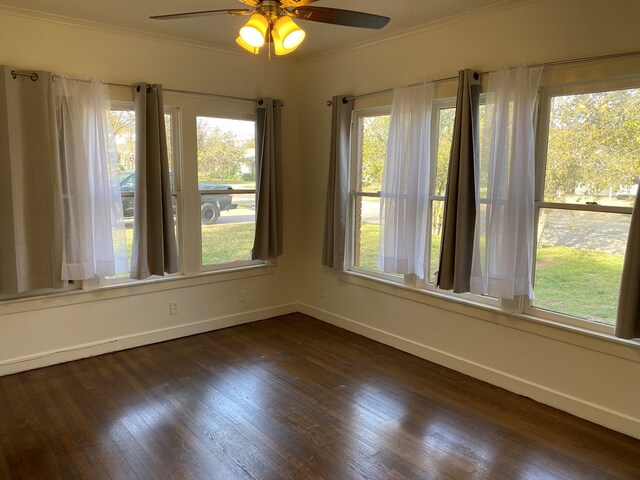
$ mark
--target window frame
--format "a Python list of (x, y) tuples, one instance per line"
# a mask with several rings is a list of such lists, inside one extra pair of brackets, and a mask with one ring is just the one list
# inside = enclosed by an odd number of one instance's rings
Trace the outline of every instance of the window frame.
[(433, 242), (433, 226), (434, 210), (433, 206), (435, 201), (445, 201), (446, 195), (436, 195), (435, 191), (436, 187), (437, 173), (437, 156), (440, 145), (439, 137), (441, 110), (452, 108), (455, 110), (456, 106), (456, 97), (447, 97), (443, 98), (434, 99), (432, 103), (431, 136), (431, 157), (430, 174), (429, 197), (428, 212), (426, 252), (426, 257), (428, 261), (425, 278), (420, 287), (430, 291), (436, 291), (437, 289), (434, 283), (430, 281), (431, 275), (438, 272), (432, 272), (431, 261), (431, 254)]
[[(198, 239), (198, 264), (200, 273), (206, 273), (224, 271), (254, 266), (264, 265), (269, 263), (263, 260), (235, 260), (213, 264), (203, 265), (202, 234), (202, 225), (200, 224)], [(224, 120), (230, 120), (251, 121), (255, 123), (254, 142), (257, 142), (258, 131), (257, 116), (257, 112), (252, 113), (246, 112), (237, 112), (226, 110), (222, 110), (215, 108), (201, 108), (197, 109), (194, 116), (194, 121), (197, 125), (198, 118), (203, 117), (214, 118)], [(202, 195), (239, 195), (254, 194), (254, 206), (257, 202), (257, 186), (258, 178), (255, 179), (256, 187), (252, 189), (210, 190), (199, 190), (199, 180), (197, 180), (196, 188), (198, 197), (198, 208), (200, 208)], [(196, 155), (195, 162), (196, 176), (198, 172), (197, 145), (197, 136), (196, 139)], [(257, 167), (257, 150), (254, 161)]]
[[(391, 114), (391, 105), (354, 109), (351, 122), (349, 181), (349, 193), (345, 270), (361, 276), (384, 281), (440, 296), (463, 300), (475, 304), (495, 307), (506, 313), (516, 314), (532, 320), (547, 321), (566, 326), (612, 335), (615, 327), (607, 324), (537, 307), (526, 297), (517, 297), (512, 300), (494, 298), (468, 293), (461, 294), (439, 290), (429, 280), (433, 273), (429, 261), (425, 281), (419, 281), (413, 276), (392, 275), (360, 267), (354, 265), (357, 236), (356, 220), (357, 199), (365, 197), (381, 198), (380, 192), (365, 192), (358, 188), (362, 148), (360, 144), (361, 132), (361, 119), (365, 117)], [(544, 186), (548, 137), (548, 128), (551, 100), (553, 96), (591, 93), (634, 88), (640, 88), (640, 77), (636, 75), (619, 77), (589, 79), (582, 81), (566, 81), (555, 84), (541, 84), (534, 123), (536, 139), (535, 176), (535, 222), (532, 279), (535, 281), (538, 225), (541, 208), (546, 208), (632, 215), (633, 207), (561, 203), (544, 201)], [(432, 134), (431, 154), (433, 159), (437, 158), (439, 135), (439, 116), (442, 109), (455, 107), (455, 97), (434, 98), (432, 108)], [(438, 163), (432, 162), (430, 184), (427, 258), (430, 258), (433, 222), (433, 205), (435, 201), (443, 201), (445, 196), (435, 195), (435, 170)]]
[[(222, 281), (228, 278), (243, 278), (272, 273), (277, 261), (250, 260), (216, 264), (204, 269), (199, 268), (200, 261), (200, 234), (194, 235), (196, 228), (200, 228), (200, 209), (195, 216), (190, 211), (200, 207), (200, 194), (197, 183), (196, 132), (196, 116), (208, 115), (232, 119), (251, 120), (257, 123), (256, 103), (196, 93), (170, 92), (164, 91), (165, 114), (171, 114), (171, 135), (167, 135), (167, 141), (172, 153), (173, 184), (171, 194), (176, 203), (176, 236), (179, 255), (179, 272), (140, 280), (125, 277), (117, 278), (96, 277), (91, 279), (73, 282), (61, 289), (33, 290), (16, 295), (10, 294), (0, 295), (0, 305), (15, 305), (15, 311), (22, 311), (38, 299), (43, 299), (62, 296), (73, 298), (76, 294), (82, 296), (92, 291), (109, 296), (119, 296), (112, 289), (135, 287), (147, 291), (158, 291), (168, 288), (165, 283), (183, 280), (191, 284), (205, 284)], [(130, 87), (112, 85), (109, 89), (109, 110), (135, 110)], [(248, 192), (255, 195), (257, 188)], [(234, 194), (245, 193), (235, 189)], [(126, 192), (125, 196), (134, 196)]]
[[(471, 293), (456, 293), (438, 289), (435, 284), (429, 281), (431, 273), (431, 257), (433, 214), (433, 201), (444, 201), (445, 195), (435, 195), (437, 160), (431, 162), (427, 231), (426, 256), (428, 260), (427, 273), (424, 280), (420, 280), (414, 275), (391, 274), (361, 267), (354, 265), (357, 236), (357, 216), (356, 211), (358, 198), (370, 197), (381, 198), (381, 192), (366, 192), (358, 190), (359, 174), (361, 170), (362, 148), (360, 144), (362, 123), (361, 119), (374, 116), (391, 115), (391, 105), (386, 105), (353, 109), (351, 125), (349, 173), (349, 196), (347, 214), (347, 223), (345, 257), (345, 270), (360, 275), (393, 283), (423, 292), (453, 299), (462, 299), (473, 303), (502, 308), (508, 311), (514, 311), (514, 307), (509, 303), (502, 302), (498, 299)], [(456, 107), (456, 97), (447, 96), (434, 99), (432, 103), (431, 138), (437, 140), (431, 142), (431, 158), (436, 160), (439, 144), (440, 110)]]
[[(541, 209), (623, 214), (631, 215), (634, 207), (626, 207), (545, 201), (546, 165), (548, 149), (549, 125), (551, 110), (551, 103), (554, 97), (606, 92), (611, 91), (640, 88), (640, 76), (629, 76), (592, 81), (572, 82), (545, 86), (541, 87), (539, 91), (536, 123), (535, 192), (535, 200), (532, 281), (535, 281), (539, 220)], [(524, 297), (520, 302), (520, 310), (523, 314), (550, 321), (612, 335), (616, 326), (534, 306), (533, 301)]]
[[(183, 247), (184, 231), (184, 224), (182, 186), (182, 145), (180, 108), (172, 105), (164, 105), (164, 115), (170, 115), (171, 135), (167, 135), (167, 142), (171, 149), (171, 163), (173, 178), (171, 193), (172, 203), (174, 198), (176, 202), (176, 215), (175, 222), (176, 240), (178, 251), (178, 272), (162, 276), (152, 276), (147, 279), (139, 280), (128, 277), (102, 277), (85, 280), (81, 285), (81, 289), (90, 290), (101, 287), (132, 284), (157, 280), (164, 278), (177, 278), (184, 274), (183, 259), (184, 251)], [(112, 100), (110, 102), (110, 110), (125, 111), (135, 111), (134, 101)], [(121, 192), (121, 197), (134, 198), (134, 192)]]
[(365, 192), (359, 187), (362, 158), (362, 147), (361, 143), (363, 119), (371, 117), (386, 116), (391, 116), (391, 105), (378, 106), (354, 109), (351, 116), (350, 135), (350, 150), (348, 179), (349, 189), (347, 216), (345, 259), (345, 269), (358, 274), (396, 283), (404, 283), (403, 276), (385, 273), (380, 271), (372, 270), (355, 265), (357, 233), (357, 226), (358, 216), (356, 212), (358, 199), (367, 198), (381, 198), (381, 191), (373, 192)]

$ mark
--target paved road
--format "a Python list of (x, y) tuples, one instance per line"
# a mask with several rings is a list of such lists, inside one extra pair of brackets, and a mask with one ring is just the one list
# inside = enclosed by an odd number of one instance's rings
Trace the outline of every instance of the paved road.
[(216, 225), (224, 224), (241, 223), (249, 223), (255, 221), (255, 209), (245, 208), (238, 208), (233, 210), (225, 211), (221, 212), (220, 217), (216, 223)]
[(546, 246), (568, 246), (614, 254), (624, 255), (626, 247), (631, 215), (587, 212), (555, 210), (543, 213), (540, 224), (539, 239), (539, 244)]
[[(539, 244), (545, 246), (567, 246), (615, 254), (624, 255), (626, 246), (631, 215), (560, 210), (544, 210), (541, 215), (540, 226), (538, 234)], [(361, 213), (363, 222), (370, 223), (378, 223), (380, 214), (379, 199), (363, 199)]]

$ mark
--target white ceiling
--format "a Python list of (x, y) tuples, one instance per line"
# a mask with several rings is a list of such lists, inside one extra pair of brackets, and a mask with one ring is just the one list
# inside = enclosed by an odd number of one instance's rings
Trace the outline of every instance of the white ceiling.
[[(247, 7), (236, 0), (66, 0), (62, 1), (40, 0), (0, 0), (2, 5), (121, 27), (173, 37), (219, 47), (240, 50), (235, 44), (238, 30), (247, 17), (226, 15), (208, 16), (167, 21), (150, 20), (148, 16), (191, 11)], [(490, 5), (511, 3), (515, 0), (320, 0), (313, 6), (354, 10), (386, 16), (392, 19), (383, 30), (362, 29), (304, 21), (298, 22), (308, 32), (305, 41), (293, 55), (299, 59), (357, 44), (369, 42), (395, 34), (401, 31), (461, 14)]]

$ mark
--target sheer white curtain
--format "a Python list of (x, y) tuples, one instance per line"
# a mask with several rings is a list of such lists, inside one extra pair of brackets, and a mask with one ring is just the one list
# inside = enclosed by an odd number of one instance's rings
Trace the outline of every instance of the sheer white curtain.
[[(534, 155), (534, 112), (542, 68), (531, 68), (521, 67), (493, 72), (489, 75), (483, 127), (480, 142), (480, 171), (476, 181), (476, 192), (479, 208), (476, 218), (475, 240), (471, 279), (471, 292), (509, 299), (519, 296), (535, 297), (532, 287), (533, 239), (534, 233), (534, 184), (535, 178)], [(482, 200), (482, 192), (486, 186), (486, 205)]]
[(414, 274), (423, 280), (425, 276), (426, 234), (428, 219), (429, 200), (431, 109), (433, 97), (433, 82), (419, 85), (394, 89), (393, 94), (391, 120), (386, 162), (384, 167), (381, 196), (381, 233), (379, 249), (379, 266), (384, 272), (400, 274)]
[(117, 157), (114, 138), (108, 117), (109, 99), (106, 85), (95, 81), (76, 80), (57, 76), (53, 81), (55, 94), (64, 210), (64, 237), (62, 280), (83, 280), (98, 276), (107, 276), (127, 271), (127, 256), (118, 173)]

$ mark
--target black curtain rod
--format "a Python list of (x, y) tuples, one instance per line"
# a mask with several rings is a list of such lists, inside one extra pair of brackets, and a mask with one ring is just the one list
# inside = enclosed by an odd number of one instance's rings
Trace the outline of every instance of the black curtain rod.
[[(218, 98), (242, 101), (257, 102), (261, 99), (225, 95), (176, 89), (163, 88), (164, 92), (180, 94), (204, 96)], [(32, 81), (36, 81), (40, 78), (36, 72), (12, 70), (11, 73), (12, 78), (15, 79), (19, 76), (30, 77)], [(124, 84), (120, 83), (106, 82), (107, 86), (117, 87), (132, 88), (136, 84)], [(89, 81), (84, 79), (73, 79), (77, 81)], [(282, 102), (282, 106), (284, 106), (284, 102)]]
[[(640, 55), (640, 51), (632, 51), (626, 52), (596, 56), (584, 57), (575, 59), (571, 59), (547, 62), (529, 65), (531, 68), (540, 67), (546, 67), (563, 65), (594, 61), (611, 59), (632, 56)], [(342, 101), (344, 102), (365, 97), (392, 93), (393, 88), (386, 89), (352, 96), (345, 96)], [(456, 80), (459, 76), (454, 76), (433, 80), (434, 83), (438, 83)], [(476, 75), (485, 75), (494, 72), (495, 70), (484, 72), (476, 72)], [(409, 86), (416, 86), (427, 82), (420, 82), (408, 85)], [(332, 106), (332, 100), (328, 100), (325, 105)]]
[[(175, 89), (165, 88), (163, 86), (163, 92), (190, 95), (194, 95), (203, 96), (226, 99), (242, 101), (254, 102), (258, 102), (260, 100), (251, 98), (234, 96), (201, 92), (192, 91)], [(136, 84), (127, 84), (107, 82), (107, 86), (131, 88)]]

